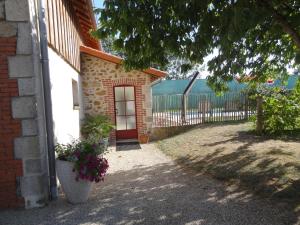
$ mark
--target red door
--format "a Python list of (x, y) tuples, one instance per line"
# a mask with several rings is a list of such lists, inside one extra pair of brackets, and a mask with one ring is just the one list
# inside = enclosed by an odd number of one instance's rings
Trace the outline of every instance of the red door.
[(114, 89), (115, 110), (116, 122), (116, 138), (119, 139), (133, 139), (138, 137), (137, 129), (136, 124), (136, 115), (135, 92), (135, 87), (133, 86), (115, 86)]

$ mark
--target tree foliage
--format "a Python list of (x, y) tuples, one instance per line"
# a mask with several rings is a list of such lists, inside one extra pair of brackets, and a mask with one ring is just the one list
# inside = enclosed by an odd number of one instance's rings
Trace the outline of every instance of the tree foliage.
[(109, 53), (123, 58), (124, 56), (121, 51), (116, 50), (116, 48), (114, 46), (114, 42), (116, 39), (116, 38), (112, 36), (108, 36), (107, 38), (101, 40), (101, 45), (104, 51)]
[(190, 64), (202, 64), (204, 57), (209, 55), (217, 49), (218, 53), (208, 62), (208, 68), (212, 75), (207, 78), (214, 88), (219, 90), (224, 88), (225, 83), (237, 76), (251, 76), (256, 81), (264, 81), (270, 74), (286, 72), (287, 66), (299, 63), (300, 59), (300, 0), (228, 0), (224, 1), (214, 0), (183, 0), (179, 1), (171, 0), (105, 0), (103, 9), (95, 11), (100, 12), (100, 25), (97, 30), (92, 32), (97, 38), (104, 39), (110, 36), (118, 37), (114, 40), (114, 47), (125, 56), (125, 68), (130, 69), (142, 69), (155, 64), (163, 66), (169, 65), (170, 56), (184, 59)]
[[(300, 128), (300, 106), (299, 102), (300, 94), (300, 83), (298, 80), (297, 84), (293, 90), (288, 90), (284, 87), (269, 87), (263, 86), (258, 89), (257, 95), (261, 96), (263, 101), (262, 108), (263, 112), (262, 115), (263, 119), (262, 130), (264, 133), (271, 134), (279, 134), (287, 130), (292, 131), (296, 129)], [(256, 115), (253, 119), (257, 120)]]
[(200, 72), (199, 77), (202, 77), (206, 75), (206, 67), (204, 64), (200, 64), (196, 63), (191, 65), (188, 61), (182, 58), (172, 56), (168, 56), (168, 63), (166, 67), (162, 68), (164, 70), (168, 73), (166, 77), (167, 80), (172, 80), (187, 79), (192, 78), (196, 71)]
[[(190, 67), (188, 61), (182, 58), (177, 57), (173, 56), (168, 56), (168, 63), (166, 66), (162, 67), (161, 65), (157, 65), (153, 63), (150, 66), (155, 67), (166, 71), (167, 73), (166, 79), (170, 80), (177, 79), (175, 80), (181, 79), (185, 79), (192, 75), (193, 72), (198, 71), (202, 71), (204, 70), (203, 66), (197, 64)], [(117, 56), (124, 58), (124, 53), (123, 55), (121, 51), (115, 49), (117, 48), (114, 45), (114, 40), (115, 42), (116, 38), (117, 37), (109, 36), (106, 38), (101, 40), (101, 44), (104, 51)], [(184, 66), (185, 64), (187, 68), (183, 68)]]

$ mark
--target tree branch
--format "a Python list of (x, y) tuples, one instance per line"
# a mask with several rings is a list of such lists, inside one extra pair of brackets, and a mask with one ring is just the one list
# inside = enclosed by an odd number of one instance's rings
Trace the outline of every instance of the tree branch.
[(274, 18), (277, 23), (282, 27), (283, 31), (290, 35), (290, 36), (299, 50), (300, 50), (300, 34), (291, 26), (283, 15), (282, 15), (269, 4), (267, 0), (261, 0), (261, 1), (268, 10), (270, 10), (270, 11)]

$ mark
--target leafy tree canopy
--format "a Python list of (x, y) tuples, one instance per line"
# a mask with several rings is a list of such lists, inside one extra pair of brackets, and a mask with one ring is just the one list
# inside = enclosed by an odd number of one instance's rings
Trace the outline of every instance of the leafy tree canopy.
[(103, 9), (95, 10), (101, 13), (99, 20), (100, 24), (97, 30), (92, 32), (97, 38), (104, 39), (112, 36), (116, 38), (113, 43), (114, 48), (122, 53), (125, 58), (124, 66), (128, 69), (143, 69), (155, 64), (163, 67), (168, 65), (171, 56), (185, 60), (189, 63), (182, 65), (187, 68), (193, 64), (202, 64), (204, 57), (210, 55), (216, 48), (218, 53), (208, 62), (208, 69), (212, 75), (208, 77), (208, 81), (217, 90), (224, 89), (225, 83), (237, 76), (251, 76), (256, 81), (263, 81), (271, 74), (277, 74), (286, 72), (287, 66), (295, 66), (300, 60), (300, 0), (200, 0), (105, 0)]
[[(165, 78), (169, 80), (174, 79), (178, 80), (179, 79), (185, 79), (192, 75), (195, 71), (204, 71), (204, 68), (205, 69), (203, 65), (202, 66), (198, 64), (194, 65), (190, 68), (185, 69), (181, 66), (188, 64), (188, 61), (182, 58), (177, 57), (173, 56), (168, 56), (168, 63), (166, 66), (162, 67), (159, 65), (154, 64), (151, 66), (164, 70), (168, 73), (166, 77)], [(114, 46), (114, 42), (117, 38), (115, 37), (110, 36), (106, 38), (101, 40), (101, 44), (104, 51), (123, 58), (126, 57), (120, 51), (116, 50)]]
[(116, 38), (112, 36), (108, 36), (107, 38), (101, 40), (101, 44), (104, 51), (109, 53), (123, 58), (125, 57), (122, 53), (122, 52), (115, 49), (113, 45), (114, 45), (114, 40), (115, 42)]

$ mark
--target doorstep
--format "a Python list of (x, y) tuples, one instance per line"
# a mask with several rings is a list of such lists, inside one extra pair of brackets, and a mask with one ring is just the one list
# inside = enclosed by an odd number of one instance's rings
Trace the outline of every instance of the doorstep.
[(119, 144), (128, 144), (126, 143), (131, 144), (139, 143), (138, 139), (118, 139), (120, 140), (116, 140), (116, 144), (118, 145)]

